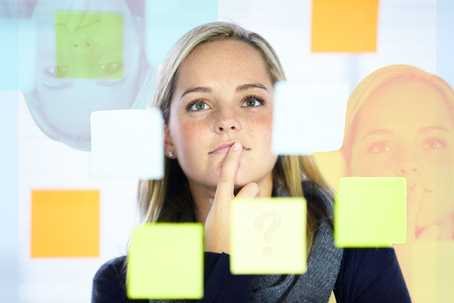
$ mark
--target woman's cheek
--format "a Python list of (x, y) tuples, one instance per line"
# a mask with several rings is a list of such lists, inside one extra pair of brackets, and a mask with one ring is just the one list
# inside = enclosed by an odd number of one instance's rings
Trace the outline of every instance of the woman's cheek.
[(202, 145), (196, 144), (193, 143), (195, 142), (199, 142), (205, 138), (206, 138), (206, 128), (204, 127), (199, 123), (188, 122), (186, 123), (182, 123), (181, 125), (180, 132), (182, 135), (182, 140), (185, 140), (184, 145), (188, 147), (191, 146), (200, 146)]
[(250, 120), (250, 129), (253, 130), (256, 134), (257, 138), (265, 138), (264, 142), (270, 145), (271, 147), (272, 124), (272, 115), (273, 114), (270, 113), (255, 117), (254, 118)]

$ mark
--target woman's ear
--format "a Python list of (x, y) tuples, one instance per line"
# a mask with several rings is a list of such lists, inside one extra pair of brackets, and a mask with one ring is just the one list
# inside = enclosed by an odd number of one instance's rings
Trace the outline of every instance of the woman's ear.
[(167, 124), (164, 124), (164, 147), (165, 155), (169, 157), (170, 158), (175, 158), (176, 153), (175, 148), (172, 137), (170, 133), (170, 129)]

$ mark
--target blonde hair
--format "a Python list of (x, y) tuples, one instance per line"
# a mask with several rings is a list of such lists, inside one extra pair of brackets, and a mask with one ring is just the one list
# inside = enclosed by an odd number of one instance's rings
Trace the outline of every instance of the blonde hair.
[(421, 81), (430, 85), (443, 96), (447, 106), (453, 116), (454, 112), (454, 91), (446, 81), (439, 77), (414, 66), (408, 65), (390, 65), (377, 69), (362, 80), (360, 82), (350, 96), (347, 105), (346, 121), (344, 131), (344, 140), (341, 152), (349, 167), (351, 159), (351, 147), (353, 143), (356, 130), (357, 117), (360, 110), (370, 98), (379, 89), (397, 80), (417, 81)]
[[(156, 87), (152, 105), (160, 108), (163, 114), (164, 122), (168, 125), (170, 113), (170, 105), (175, 87), (176, 77), (179, 66), (190, 53), (199, 45), (212, 41), (231, 39), (242, 41), (253, 47), (260, 52), (266, 64), (268, 72), (273, 84), (280, 80), (285, 80), (285, 75), (280, 62), (273, 49), (264, 38), (237, 25), (224, 22), (212, 22), (194, 28), (179, 39), (162, 66)], [(166, 157), (164, 167), (164, 177), (160, 180), (140, 180), (138, 187), (138, 201), (141, 214), (144, 223), (168, 221), (179, 221), (178, 213), (185, 209), (194, 209), (194, 204), (188, 186), (186, 177), (177, 161)], [(273, 171), (273, 189), (279, 184), (287, 189), (289, 196), (303, 196), (302, 180), (307, 179), (312, 180), (330, 193), (330, 189), (320, 173), (312, 156), (279, 156)], [(323, 205), (315, 205), (308, 202), (307, 233), (308, 252), (311, 247), (317, 225), (317, 220), (323, 212)]]

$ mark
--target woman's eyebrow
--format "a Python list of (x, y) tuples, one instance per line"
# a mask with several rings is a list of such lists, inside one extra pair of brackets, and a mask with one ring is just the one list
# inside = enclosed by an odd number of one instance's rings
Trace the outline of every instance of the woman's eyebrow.
[(180, 99), (184, 97), (187, 94), (195, 92), (203, 92), (208, 93), (212, 91), (212, 89), (208, 87), (203, 87), (200, 86), (196, 87), (190, 88), (184, 91), (180, 98)]
[(361, 141), (365, 139), (370, 136), (377, 135), (387, 135), (392, 134), (392, 131), (388, 129), (382, 128), (380, 129), (375, 129), (371, 131), (368, 132), (359, 139)]
[(422, 134), (423, 133), (431, 132), (432, 131), (436, 131), (449, 132), (447, 128), (442, 126), (426, 126), (419, 129), (418, 133)]
[(262, 89), (266, 91), (268, 91), (268, 88), (264, 85), (260, 83), (249, 83), (241, 85), (236, 88), (236, 91), (240, 91), (245, 90), (252, 88), (257, 88)]
[[(239, 85), (236, 89), (237, 92), (253, 88), (257, 88), (262, 89), (268, 92), (268, 88), (264, 85), (260, 83), (247, 83), (245, 84)], [(195, 92), (201, 92), (208, 93), (212, 92), (212, 89), (208, 87), (198, 86), (196, 87), (190, 88), (184, 91), (180, 98), (182, 98), (187, 94)]]

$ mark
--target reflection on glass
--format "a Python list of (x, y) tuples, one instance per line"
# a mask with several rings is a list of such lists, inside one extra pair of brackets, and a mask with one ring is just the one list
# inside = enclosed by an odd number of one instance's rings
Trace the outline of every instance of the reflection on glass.
[[(345, 175), (350, 176), (404, 176), (407, 181), (407, 244), (395, 246), (400, 265), (414, 302), (439, 302), (437, 298), (447, 295), (448, 289), (441, 287), (443, 282), (439, 277), (446, 276), (446, 270), (439, 266), (432, 266), (428, 275), (424, 261), (414, 256), (421, 256), (425, 244), (454, 243), (454, 175), (454, 91), (444, 80), (415, 67), (403, 65), (392, 65), (377, 70), (361, 81), (350, 97), (348, 104), (344, 142), (341, 152), (345, 162)], [(442, 257), (439, 248), (425, 253), (424, 259), (437, 260), (437, 264), (452, 264), (450, 260)]]
[(427, 239), (449, 240), (454, 238), (454, 188), (453, 184), (454, 170), (454, 92), (442, 79), (410, 66), (390, 66), (378, 70), (361, 82), (350, 98), (344, 144), (342, 150), (346, 163), (346, 174), (350, 176), (404, 176), (407, 182), (408, 220), (408, 240)]
[(32, 18), (36, 26), (37, 45), (35, 51), (36, 61), (35, 86), (24, 94), (32, 117), (44, 133), (51, 138), (81, 150), (90, 150), (90, 116), (93, 111), (104, 110), (127, 109), (133, 106), (145, 75), (149, 72), (145, 57), (140, 17), (134, 18), (124, 1), (108, 0), (98, 1), (74, 1), (69, 7), (67, 2), (55, 1), (40, 1), (35, 8)]

